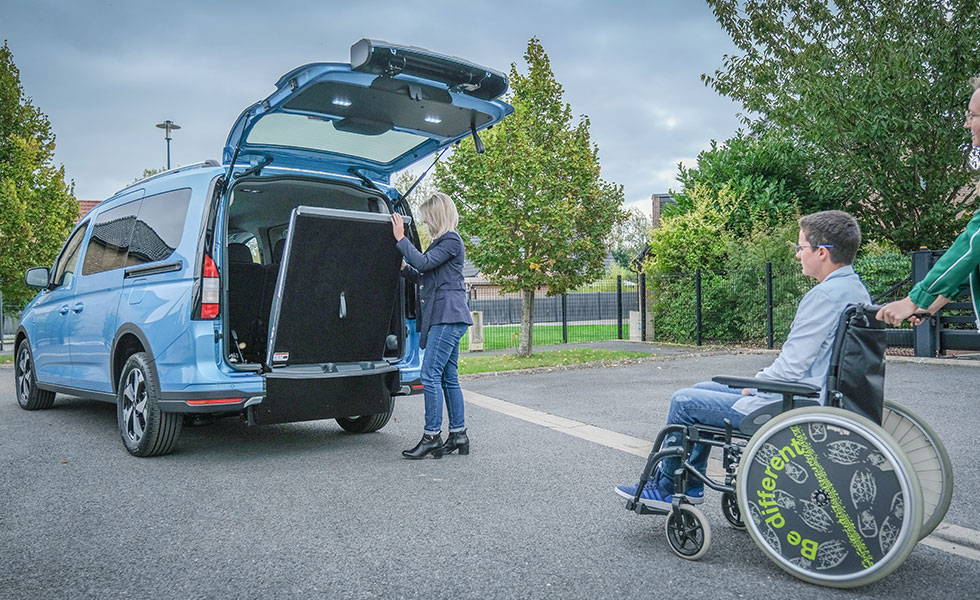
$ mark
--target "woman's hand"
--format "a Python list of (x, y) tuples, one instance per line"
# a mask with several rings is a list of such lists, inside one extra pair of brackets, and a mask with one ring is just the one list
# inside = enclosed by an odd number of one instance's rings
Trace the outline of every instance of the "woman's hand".
[(404, 230), (404, 221), (402, 217), (399, 213), (396, 212), (391, 214), (391, 221), (393, 229), (393, 233), (396, 243), (405, 237)]

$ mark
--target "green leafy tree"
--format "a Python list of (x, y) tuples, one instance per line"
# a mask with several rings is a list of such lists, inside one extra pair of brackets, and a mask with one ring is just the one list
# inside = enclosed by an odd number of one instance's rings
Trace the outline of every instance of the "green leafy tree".
[(611, 253), (617, 264), (627, 270), (631, 268), (631, 263), (648, 244), (650, 234), (651, 222), (643, 213), (635, 209), (631, 209), (624, 220), (614, 226), (611, 235), (612, 242)]
[(741, 53), (724, 57), (722, 69), (701, 78), (718, 92), (742, 103), (748, 114), (765, 127), (776, 127), (813, 153), (820, 168), (814, 172), (814, 186), (829, 198), (844, 199), (842, 207), (858, 216), (867, 237), (892, 239), (904, 251), (926, 244), (935, 248), (950, 243), (978, 206), (972, 191), (961, 192), (971, 179), (963, 161), (967, 135), (961, 127), (971, 89), (966, 85), (969, 77), (980, 72), (980, 4), (973, 0), (835, 0), (706, 0)]
[[(695, 167), (689, 169), (680, 164), (678, 180), (683, 186), (681, 191), (673, 194), (677, 203), (668, 207), (665, 214), (689, 211), (692, 203), (683, 191), (703, 184), (714, 205), (726, 214), (726, 228), (737, 237), (748, 236), (758, 229), (765, 232), (799, 212), (804, 214), (839, 207), (843, 201), (814, 188), (812, 175), (816, 167), (811, 154), (805, 149), (777, 131), (771, 130), (757, 135), (740, 132), (720, 145), (712, 140), (710, 148), (700, 153)], [(724, 187), (734, 193), (721, 196), (720, 192)]]
[(559, 294), (602, 276), (612, 227), (624, 219), (622, 187), (601, 180), (597, 147), (590, 142), (589, 119), (584, 116), (574, 124), (570, 106), (562, 101), (563, 91), (552, 71), (549, 58), (536, 38), (530, 39), (524, 57), (528, 68), (526, 74), (519, 73), (515, 64), (511, 64), (509, 100), (516, 112), (482, 136), (487, 152), (478, 157), (472, 140), (465, 140), (436, 171), (437, 186), (456, 200), (460, 210), (460, 232), (467, 244), (468, 257), (488, 280), (508, 291), (522, 292), (522, 313), (518, 354), (529, 357), (533, 342), (533, 305), (535, 289), (546, 286), (548, 295)]
[(54, 167), (52, 163), (55, 146), (55, 138), (47, 118), (24, 94), (11, 51), (5, 42), (0, 51), (0, 288), (5, 302), (15, 306), (27, 301), (33, 293), (23, 282), (24, 271), (31, 266), (51, 264), (78, 217), (79, 206), (73, 194), (73, 184), (65, 184), (64, 167)]

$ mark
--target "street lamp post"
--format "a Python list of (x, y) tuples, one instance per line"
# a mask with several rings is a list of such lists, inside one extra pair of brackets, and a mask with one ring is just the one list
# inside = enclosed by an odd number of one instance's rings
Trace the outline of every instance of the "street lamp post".
[(171, 135), (171, 131), (180, 129), (181, 127), (170, 120), (165, 120), (165, 121), (156, 125), (157, 128), (165, 129), (165, 137), (167, 144), (167, 170), (170, 170), (171, 166), (170, 149)]

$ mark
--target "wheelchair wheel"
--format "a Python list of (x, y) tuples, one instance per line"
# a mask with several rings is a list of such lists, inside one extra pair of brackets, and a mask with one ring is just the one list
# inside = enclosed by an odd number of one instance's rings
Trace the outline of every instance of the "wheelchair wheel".
[(803, 580), (825, 586), (845, 588), (869, 584), (887, 575), (904, 561), (917, 543), (923, 519), (922, 493), (912, 466), (897, 442), (879, 426), (864, 417), (842, 409), (826, 407), (808, 407), (785, 412), (763, 425), (749, 441), (742, 455), (736, 485), (738, 502), (750, 536), (769, 558), (786, 571)]
[(746, 526), (742, 518), (735, 493), (726, 492), (722, 495), (721, 502), (721, 507), (723, 515), (733, 528), (740, 530), (745, 530)]
[(697, 560), (704, 556), (710, 545), (711, 538), (710, 525), (702, 512), (691, 504), (682, 504), (668, 514), (665, 524), (666, 536), (669, 544), (676, 554), (683, 558), (690, 560)]
[(882, 428), (890, 434), (901, 447), (911, 463), (922, 487), (924, 520), (919, 536), (920, 540), (929, 535), (943, 520), (949, 507), (953, 492), (953, 475), (951, 462), (946, 449), (936, 434), (921, 418), (901, 405), (885, 400), (883, 412)]

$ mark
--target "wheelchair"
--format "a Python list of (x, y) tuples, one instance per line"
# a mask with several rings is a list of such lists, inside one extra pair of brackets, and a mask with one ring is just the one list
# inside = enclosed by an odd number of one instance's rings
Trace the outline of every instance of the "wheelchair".
[[(640, 494), (664, 458), (681, 457), (681, 465), (673, 474), (676, 491), (703, 485), (721, 493), (721, 512), (735, 529), (746, 530), (757, 546), (782, 569), (809, 583), (845, 589), (869, 584), (889, 574), (906, 559), (918, 541), (932, 532), (944, 518), (952, 498), (953, 476), (949, 455), (935, 432), (914, 413), (883, 398), (885, 325), (874, 317), (880, 307), (868, 305), (849, 305), (841, 315), (826, 379), (827, 406), (819, 405), (820, 388), (804, 384), (719, 375), (712, 380), (735, 389), (750, 388), (781, 395), (782, 399), (745, 416), (735, 429), (727, 420), (724, 427), (669, 425), (660, 432), (644, 468), (634, 498), (626, 501), (626, 509), (641, 514), (666, 515), (666, 539), (675, 553), (690, 561), (702, 558), (710, 546), (711, 528), (703, 513), (683, 494), (675, 493), (669, 511), (642, 504)], [(694, 444), (721, 448), (724, 482), (720, 482), (698, 472), (689, 461)], [(677, 432), (680, 444), (661, 449), (665, 436)]]

